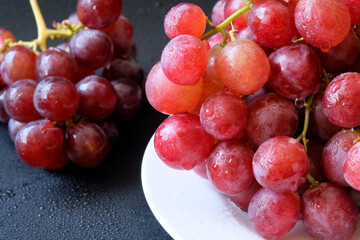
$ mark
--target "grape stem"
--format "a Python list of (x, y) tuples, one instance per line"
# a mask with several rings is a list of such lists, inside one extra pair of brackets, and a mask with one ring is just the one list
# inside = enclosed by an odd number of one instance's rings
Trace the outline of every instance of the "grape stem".
[(304, 41), (304, 38), (302, 37), (298, 39), (292, 41), (292, 43), (298, 43)]
[(201, 37), (201, 41), (202, 40), (206, 39), (215, 34), (219, 32), (221, 33), (223, 37), (223, 42), (222, 40), (221, 46), (225, 46), (226, 45), (227, 35), (225, 29), (229, 24), (239, 16), (249, 10), (253, 4), (253, 2), (251, 1), (246, 1), (246, 5), (234, 13), (226, 19), (223, 22), (216, 26), (212, 23), (207, 19), (208, 24), (209, 23), (209, 22), (212, 24), (209, 24), (212, 28), (211, 30), (210, 30)]
[(6, 41), (4, 51), (13, 46), (18, 45), (22, 45), (31, 48), (36, 54), (40, 53), (37, 51), (38, 47), (44, 52), (47, 48), (47, 39), (49, 38), (53, 39), (60, 38), (69, 38), (76, 33), (81, 30), (83, 26), (80, 24), (76, 25), (72, 24), (68, 21), (64, 21), (60, 24), (58, 23), (56, 29), (51, 29), (47, 28), (42, 14), (39, 7), (37, 0), (29, 0), (35, 19), (37, 27), (38, 34), (37, 38), (31, 41), (21, 41), (13, 42), (9, 40)]
[(305, 103), (305, 117), (303, 130), (301, 134), (297, 137), (297, 139), (299, 142), (302, 141), (305, 149), (306, 152), (307, 150), (307, 144), (308, 140), (306, 137), (306, 135), (308, 128), (310, 116), (311, 108), (312, 103), (315, 95), (313, 94), (312, 94)]
[(307, 180), (309, 181), (310, 185), (310, 187), (308, 188), (312, 189), (318, 187), (320, 184), (320, 182), (315, 179), (309, 172), (307, 175)]
[(330, 82), (330, 80), (328, 75), (325, 69), (326, 68), (322, 68), (323, 77), (324, 77), (326, 87)]

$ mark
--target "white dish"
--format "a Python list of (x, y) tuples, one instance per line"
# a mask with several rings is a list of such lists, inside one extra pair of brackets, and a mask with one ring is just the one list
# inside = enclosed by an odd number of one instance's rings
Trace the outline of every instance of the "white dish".
[[(194, 240), (198, 239), (215, 240), (239, 240), (243, 239), (260, 240), (264, 239), (253, 230), (248, 222), (247, 214), (239, 209), (229, 201), (229, 199), (218, 193), (211, 185), (208, 180), (203, 179), (191, 171), (182, 171), (172, 169), (164, 164), (158, 157), (155, 151), (153, 141), (154, 135), (148, 144), (144, 154), (141, 173), (143, 190), (150, 209), (164, 229), (168, 232), (171, 237), (177, 240)], [(281, 240), (305, 240), (311, 238), (305, 231), (300, 220), (291, 232), (285, 235)], [(359, 226), (352, 239), (360, 239), (360, 228)]]

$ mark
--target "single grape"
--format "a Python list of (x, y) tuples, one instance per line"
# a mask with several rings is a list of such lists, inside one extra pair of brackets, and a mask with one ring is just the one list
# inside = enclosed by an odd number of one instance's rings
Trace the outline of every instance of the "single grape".
[(76, 84), (77, 91), (80, 97), (80, 103), (77, 112), (81, 115), (87, 118), (95, 120), (105, 119), (107, 117), (113, 112), (118, 102), (118, 98), (115, 90), (112, 84), (106, 79), (102, 77), (94, 75), (91, 75), (83, 79)]
[(229, 43), (224, 47), (216, 61), (216, 66), (220, 75), (220, 80), (224, 83), (225, 87), (239, 94), (246, 95), (256, 93), (259, 89), (263, 87), (268, 79), (270, 72), (270, 66), (269, 61), (264, 51), (255, 43), (249, 40), (243, 39), (239, 39)]
[(13, 82), (24, 79), (29, 79), (36, 80), (35, 71), (36, 60), (36, 56), (33, 51), (28, 48), (24, 46), (18, 46), (12, 47), (5, 53), (1, 62), (0, 69), (1, 76), (3, 80), (7, 85), (11, 85)]
[(136, 83), (140, 83), (142, 82), (144, 73), (141, 66), (134, 58), (129, 57), (119, 58), (112, 61), (112, 62), (105, 65), (102, 70), (102, 76), (109, 80), (114, 80), (120, 78), (127, 78), (132, 80), (136, 82)]
[(282, 97), (275, 93), (267, 93), (255, 99), (248, 107), (248, 117), (244, 132), (247, 140), (256, 148), (269, 139), (276, 136), (293, 136), (296, 132), (298, 124), (298, 111), (291, 101)]
[(325, 51), (329, 50), (343, 41), (350, 30), (351, 19), (349, 11), (343, 0), (300, 0), (296, 7), (294, 15), (295, 17), (295, 22), (297, 30), (306, 42)]
[(74, 115), (79, 105), (80, 98), (75, 85), (69, 80), (65, 78), (61, 77), (49, 77), (39, 82), (35, 89), (34, 96), (34, 105), (36, 109), (42, 117), (47, 118), (51, 120), (58, 121), (66, 120)]
[(67, 152), (69, 159), (77, 165), (83, 168), (94, 168), (101, 164), (104, 160), (108, 152), (109, 148), (106, 136), (104, 132), (97, 124), (90, 122), (86, 121), (82, 121), (82, 122), (68, 126), (66, 130), (65, 137), (65, 141)]
[(121, 78), (111, 82), (115, 90), (117, 97), (119, 100), (115, 107), (113, 115), (114, 115), (116, 119), (123, 120), (128, 120), (133, 118), (137, 115), (141, 108), (143, 101), (143, 93), (139, 85), (131, 80), (125, 78)]
[(349, 186), (345, 179), (343, 173), (343, 169), (345, 158), (347, 151), (354, 145), (354, 140), (360, 137), (360, 134), (356, 131), (345, 129), (340, 131), (331, 137), (326, 144), (322, 153), (322, 164), (323, 170), (328, 180), (337, 185), (342, 186)]
[(265, 47), (260, 45), (260, 44), (256, 39), (256, 38), (253, 33), (249, 26), (248, 26), (237, 32), (235, 32), (236, 39), (247, 39), (252, 41), (256, 43), (261, 46), (265, 53), (268, 55), (272, 52), (272, 49), (270, 48)]
[(251, 94), (247, 96), (246, 97), (244, 100), (245, 104), (248, 106), (256, 99), (261, 96), (267, 93), (273, 93), (275, 92), (272, 88), (269, 83), (266, 83), (261, 89), (254, 94)]
[(90, 28), (96, 28), (94, 29), (103, 28), (108, 26), (116, 21), (120, 15), (122, 10), (122, 1), (120, 0), (78, 0), (77, 5), (77, 14), (80, 21), (85, 25)]
[(289, 191), (296, 191), (300, 185), (306, 181), (306, 177), (309, 169), (309, 160), (303, 145), (291, 137), (283, 136), (278, 136), (265, 141), (257, 150), (253, 158), (253, 169), (255, 177), (259, 184), (274, 191), (280, 192)]
[(36, 61), (36, 72), (37, 80), (40, 81), (48, 77), (57, 76), (66, 78), (75, 83), (78, 81), (77, 76), (77, 64), (74, 58), (67, 52), (63, 50), (56, 48), (52, 48), (52, 47), (42, 52), (38, 57)]
[(206, 166), (206, 161), (202, 161), (200, 162), (191, 170), (199, 176), (205, 179), (208, 179), (207, 171)]
[(21, 128), (27, 124), (25, 123), (23, 123), (15, 120), (11, 118), (10, 117), (8, 124), (8, 130), (10, 138), (11, 139), (13, 143), (15, 143), (15, 139), (16, 135)]
[(96, 69), (103, 66), (107, 63), (110, 62), (113, 56), (113, 44), (109, 37), (104, 33), (97, 30), (89, 29), (87, 30), (83, 30), (79, 32), (72, 37), (70, 41), (70, 51), (72, 55), (75, 59), (78, 64), (91, 69)]
[(253, 6), (250, 10), (248, 16), (247, 23), (255, 37), (258, 43), (262, 46), (269, 48), (278, 48), (283, 46), (290, 42), (296, 30), (294, 17), (293, 10), (289, 5), (277, 0), (267, 0), (265, 1), (259, 1), (255, 2)]
[(249, 204), (248, 213), (250, 223), (255, 230), (262, 236), (267, 239), (277, 239), (289, 232), (295, 225), (299, 218), (301, 207), (301, 201), (298, 194), (288, 191), (282, 193), (274, 192), (265, 188), (260, 188), (254, 195)]
[(220, 192), (227, 195), (234, 195), (239, 194), (248, 188), (255, 180), (252, 168), (252, 160), (254, 153), (252, 149), (245, 143), (239, 140), (227, 140), (218, 142), (211, 151), (206, 160), (206, 167), (209, 179), (213, 186)]
[(358, 142), (352, 146), (347, 152), (345, 157), (343, 169), (344, 177), (347, 183), (353, 188), (359, 191), (360, 191), (360, 180), (359, 176), (360, 162), (360, 153), (359, 151), (360, 143)]
[(70, 160), (67, 155), (67, 153), (65, 149), (63, 149), (60, 153), (57, 159), (53, 162), (43, 167), (48, 170), (57, 170), (62, 168), (66, 166), (70, 161)]
[(200, 117), (201, 123), (204, 128), (206, 132), (218, 139), (223, 140), (231, 139), (235, 137), (241, 132), (245, 125), (247, 120), (247, 111), (246, 106), (244, 102), (241, 97), (232, 93), (228, 92), (220, 92), (209, 96), (204, 102), (201, 108), (200, 113)]
[(350, 239), (357, 227), (358, 223), (358, 212), (354, 202), (347, 191), (330, 183), (322, 183), (319, 187), (307, 190), (302, 197), (302, 220), (306, 230), (314, 239), (327, 240), (327, 239), (340, 240)]
[(0, 26), (0, 51), (4, 51), (3, 50), (5, 46), (5, 41), (9, 39), (13, 41), (14, 42), (16, 42), (16, 38), (15, 37), (10, 31), (4, 28), (1, 28)]
[(205, 73), (208, 62), (208, 58), (207, 51), (205, 47), (200, 39), (194, 36), (188, 35), (181, 35), (172, 39), (165, 47), (162, 53), (161, 58), (161, 66), (163, 71), (167, 78), (176, 84), (181, 85), (194, 85), (199, 82), (203, 74)]
[(360, 125), (360, 111), (358, 111), (358, 107), (360, 104), (360, 73), (352, 73), (344, 73), (336, 77), (327, 87), (324, 94), (322, 101), (323, 112), (328, 118), (330, 122), (336, 125), (347, 128), (352, 128)]
[(205, 14), (202, 9), (198, 6), (194, 4), (190, 3), (180, 3), (175, 6), (169, 10), (164, 19), (164, 29), (167, 36), (172, 39), (180, 35), (192, 35), (196, 37), (201, 37), (205, 30), (206, 24), (206, 18)]
[(216, 25), (218, 25), (225, 20), (224, 9), (225, 5), (227, 2), (227, 0), (218, 0), (214, 5), (212, 9), (211, 19), (213, 24)]
[(120, 57), (126, 55), (131, 55), (127, 53), (133, 46), (134, 48), (133, 37), (134, 33), (133, 35), (134, 29), (133, 31), (133, 26), (131, 23), (125, 16), (121, 15), (116, 21), (116, 22), (105, 28), (101, 29), (101, 31), (105, 33), (110, 38), (113, 43), (114, 47), (114, 55), (118, 57)]
[(154, 145), (157, 154), (164, 163), (170, 167), (177, 169), (191, 170), (200, 162), (205, 160), (209, 153), (214, 143), (214, 139), (202, 128), (199, 117), (194, 114), (186, 113), (188, 114), (178, 114), (169, 117), (163, 121), (155, 132)]
[(48, 120), (39, 120), (28, 123), (18, 131), (15, 140), (15, 145), (16, 151), (19, 157), (25, 162), (30, 165), (34, 167), (42, 167), (46, 166), (55, 162), (61, 152), (63, 145), (63, 133), (61, 129), (54, 126), (54, 123)]
[(10, 85), (6, 92), (4, 100), (4, 106), (6, 110), (10, 117), (18, 121), (23, 122), (28, 122), (40, 119), (41, 117), (37, 111), (34, 106), (33, 98), (37, 83), (33, 80), (24, 79), (17, 81)]
[(291, 99), (300, 99), (302, 100), (311, 95), (319, 91), (321, 83), (321, 69), (320, 60), (316, 53), (308, 46), (304, 44), (292, 44), (281, 47), (270, 54), (269, 58), (271, 70), (269, 81), (271, 85), (276, 92), (284, 97)]
[(107, 138), (107, 142), (108, 140), (110, 150), (113, 149), (115, 149), (118, 145), (120, 137), (120, 135), (119, 131), (114, 122), (110, 121), (106, 121), (99, 125), (104, 132)]
[(169, 80), (164, 74), (161, 67), (161, 63), (159, 62), (154, 65), (149, 74), (145, 86), (145, 90), (147, 98), (150, 104), (158, 111), (167, 114), (171, 114), (182, 113), (187, 112), (195, 108), (198, 104), (202, 95), (203, 86), (203, 82), (201, 79), (196, 85), (190, 86), (184, 86), (178, 85)]

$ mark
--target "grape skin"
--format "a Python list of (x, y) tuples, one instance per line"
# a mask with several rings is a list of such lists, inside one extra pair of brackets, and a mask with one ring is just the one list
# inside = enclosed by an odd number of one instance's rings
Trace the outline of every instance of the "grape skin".
[(15, 120), (11, 118), (10, 117), (8, 124), (8, 130), (10, 138), (11, 139), (13, 143), (15, 143), (15, 139), (16, 135), (21, 128), (27, 124), (25, 123), (23, 123)]
[(325, 240), (331, 239), (334, 240), (343, 240), (350, 239), (357, 227), (358, 223), (358, 212), (354, 202), (350, 196), (345, 190), (330, 183), (324, 182), (318, 187), (306, 191), (302, 197), (302, 218), (305, 229), (314, 239)]
[(323, 110), (324, 114), (328, 117), (329, 121), (334, 124), (346, 128), (352, 128), (360, 125), (360, 111), (358, 111), (358, 107), (360, 104), (360, 74), (348, 72), (349, 73), (344, 73), (336, 77), (327, 87), (323, 96), (322, 103)]
[(350, 30), (351, 19), (349, 11), (345, 4), (342, 0), (300, 0), (295, 9), (295, 21), (296, 27), (301, 36), (305, 39), (306, 42), (325, 51), (329, 50), (343, 41)]
[(221, 74), (219, 79), (224, 83), (225, 87), (238, 94), (246, 95), (256, 93), (259, 89), (263, 87), (268, 79), (270, 72), (270, 66), (269, 61), (264, 51), (255, 43), (249, 40), (243, 39), (239, 39), (229, 43), (224, 47), (216, 61), (216, 67)]
[(277, 239), (290, 231), (295, 225), (299, 218), (301, 207), (301, 201), (298, 194), (288, 191), (280, 193), (272, 191), (266, 188), (262, 188), (255, 193), (249, 204), (248, 213), (250, 223), (257, 232), (266, 239)]
[(154, 146), (157, 154), (162, 161), (170, 167), (176, 169), (180, 169), (191, 170), (200, 162), (205, 160), (209, 153), (214, 143), (214, 139), (202, 128), (199, 117), (194, 114), (186, 113), (188, 114), (179, 114), (171, 116), (163, 121), (155, 132), (154, 142)]
[(353, 188), (359, 191), (360, 191), (360, 180), (359, 176), (360, 162), (359, 164), (360, 156), (359, 151), (360, 143), (358, 142), (352, 146), (347, 152), (345, 157), (343, 171), (346, 182)]
[(224, 9), (225, 5), (227, 2), (227, 0), (218, 0), (214, 5), (212, 10), (211, 19), (214, 25), (218, 25), (225, 20)]
[(278, 136), (265, 141), (257, 150), (253, 158), (253, 169), (255, 177), (259, 184), (274, 191), (280, 192), (287, 191), (296, 191), (300, 185), (306, 181), (306, 177), (309, 169), (309, 160), (304, 148), (303, 145), (294, 139), (286, 136)]
[(253, 150), (245, 143), (239, 140), (228, 140), (224, 141), (221, 141), (216, 144), (210, 153), (206, 160), (206, 166), (208, 178), (214, 187), (220, 192), (227, 195), (234, 195), (239, 194), (248, 188), (255, 180), (252, 168), (252, 158), (254, 154)]

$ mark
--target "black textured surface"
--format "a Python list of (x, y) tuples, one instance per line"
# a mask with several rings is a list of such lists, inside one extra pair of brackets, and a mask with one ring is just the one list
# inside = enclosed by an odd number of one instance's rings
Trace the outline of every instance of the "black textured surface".
[[(141, 113), (137, 118), (130, 122), (120, 124), (121, 140), (115, 152), (111, 153), (99, 168), (91, 170), (84, 170), (71, 165), (59, 171), (49, 171), (39, 168), (32, 168), (21, 161), (17, 156), (7, 132), (7, 125), (0, 123), (0, 239), (171, 239), (154, 217), (147, 204), (142, 191), (140, 173), (142, 156), (147, 143), (154, 131), (165, 117), (146, 105)], [(123, 14), (131, 20), (135, 29), (135, 40), (138, 52), (138, 59), (145, 71), (149, 71), (154, 64), (160, 59), (162, 49), (168, 41), (163, 29), (163, 17), (170, 8), (179, 2), (172, 0), (154, 1), (124, 0)], [(5, 1), (0, 0), (0, 26), (8, 29), (14, 33), (17, 39), (29, 40), (37, 36), (35, 23), (28, 0)], [(49, 27), (53, 20), (60, 21), (66, 18), (75, 10), (77, 0), (39, 0), (39, 4)], [(209, 14), (215, 0), (189, 1), (197, 4), (204, 9), (205, 13)]]

